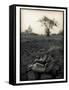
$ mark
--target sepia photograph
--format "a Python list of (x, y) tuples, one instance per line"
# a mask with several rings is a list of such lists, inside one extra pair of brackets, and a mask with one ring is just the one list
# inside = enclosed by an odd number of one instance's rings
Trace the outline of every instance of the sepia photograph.
[(10, 76), (10, 83), (15, 85), (16, 84), (37, 84), (48, 83), (67, 82), (67, 8), (65, 7), (59, 7), (41, 6), (23, 5), (14, 5), (10, 6), (10, 60), (9, 64), (10, 70), (9, 68)]
[(21, 56), (20, 63), (20, 81), (38, 80), (39, 80), (62, 79), (64, 78), (64, 13), (63, 11), (51, 10), (39, 10), (25, 9), (21, 8), (20, 11), (20, 18), (21, 16), (20, 20), (21, 24), (20, 26), (21, 30), (20, 32), (21, 36), (20, 41), (21, 47), (20, 52), (21, 54), (20, 58)]

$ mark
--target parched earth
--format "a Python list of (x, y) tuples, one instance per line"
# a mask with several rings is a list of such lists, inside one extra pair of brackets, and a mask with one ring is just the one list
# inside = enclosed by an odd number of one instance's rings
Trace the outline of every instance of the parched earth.
[[(31, 39), (33, 40), (28, 39), (28, 40), (24, 38), (24, 42), (22, 37), (21, 44), (21, 56), (20, 71), (20, 79), (21, 81), (32, 80), (36, 80), (51, 79), (59, 79), (64, 78), (64, 53), (63, 46), (64, 48), (63, 43), (63, 38), (57, 36), (57, 37), (42, 38), (38, 39), (40, 38), (36, 39)], [(34, 60), (38, 58), (39, 60), (42, 56), (43, 58), (46, 54), (48, 58), (47, 57), (46, 64), (47, 62), (46, 70), (45, 72), (41, 72), (39, 73), (32, 70), (32, 69), (28, 71), (28, 65), (32, 64), (33, 62), (34, 64)]]

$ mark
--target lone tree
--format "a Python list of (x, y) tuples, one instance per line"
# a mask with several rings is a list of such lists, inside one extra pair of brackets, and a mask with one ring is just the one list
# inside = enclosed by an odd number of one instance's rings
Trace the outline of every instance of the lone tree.
[(44, 27), (45, 25), (45, 33), (48, 37), (50, 34), (50, 29), (54, 28), (53, 27), (53, 26), (57, 26), (57, 23), (54, 19), (52, 20), (45, 16), (43, 16), (43, 18), (39, 20)]

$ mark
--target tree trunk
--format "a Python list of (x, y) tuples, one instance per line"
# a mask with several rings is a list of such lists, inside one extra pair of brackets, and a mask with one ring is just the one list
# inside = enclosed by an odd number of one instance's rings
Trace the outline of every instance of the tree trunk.
[(44, 30), (46, 31), (45, 32), (46, 36), (50, 36), (50, 29), (48, 28)]

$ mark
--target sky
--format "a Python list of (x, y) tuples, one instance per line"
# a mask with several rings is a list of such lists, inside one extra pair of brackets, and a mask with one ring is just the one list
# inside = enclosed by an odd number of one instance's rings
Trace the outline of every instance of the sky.
[(50, 30), (51, 34), (57, 34), (61, 31), (63, 30), (63, 12), (57, 11), (44, 11), (40, 10), (42, 11), (38, 10), (26, 10), (28, 9), (24, 10), (26, 9), (21, 9), (21, 32), (25, 32), (26, 28), (27, 30), (30, 25), (32, 29), (32, 32), (39, 34), (44, 34), (45, 32), (44, 28), (46, 27), (42, 26), (40, 22), (38, 21), (44, 16), (48, 17), (48, 18), (53, 20), (54, 18), (56, 22), (57, 20), (58, 26), (56, 27), (52, 27), (54, 28)]

